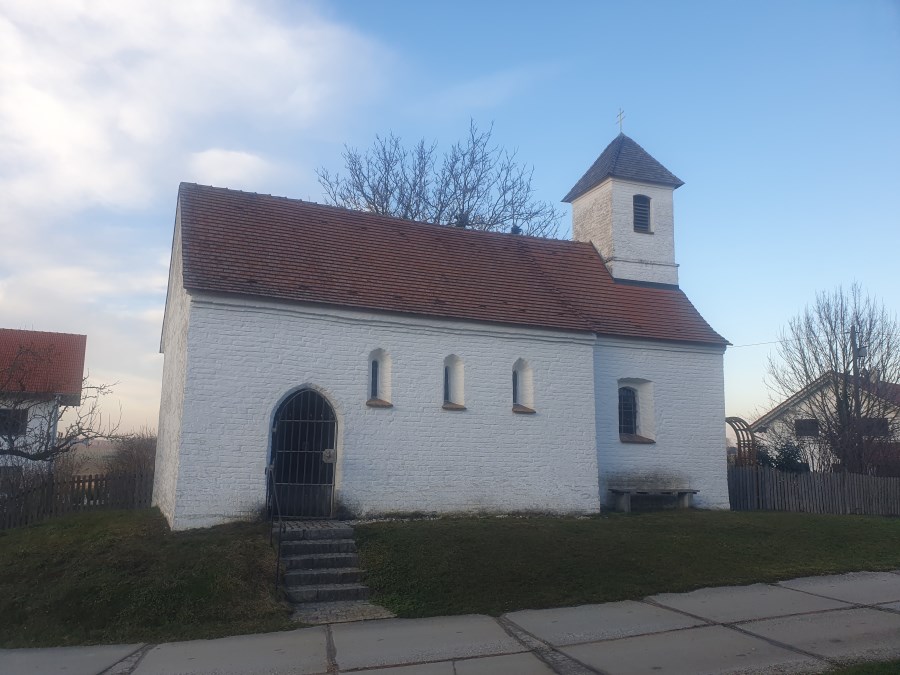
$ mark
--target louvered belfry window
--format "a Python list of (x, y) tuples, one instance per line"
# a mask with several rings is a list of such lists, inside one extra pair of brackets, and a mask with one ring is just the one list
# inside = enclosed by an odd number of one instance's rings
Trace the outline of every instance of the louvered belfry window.
[(650, 198), (644, 195), (633, 195), (634, 230), (637, 232), (650, 233)]

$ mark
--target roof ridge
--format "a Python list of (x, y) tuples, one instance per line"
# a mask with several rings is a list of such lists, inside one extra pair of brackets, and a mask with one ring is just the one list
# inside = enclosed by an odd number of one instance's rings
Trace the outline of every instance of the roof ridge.
[(399, 223), (417, 227), (424, 227), (459, 233), (450, 236), (469, 235), (495, 237), (505, 237), (510, 236), (527, 237), (534, 241), (547, 242), (559, 242), (564, 245), (573, 243), (573, 240), (524, 234), (514, 235), (510, 232), (478, 229), (468, 226), (464, 228), (451, 225), (410, 219), (337, 205), (327, 204), (295, 197), (290, 197), (201, 184), (182, 181), (179, 185), (224, 192), (235, 195), (246, 195), (271, 199), (283, 202), (303, 204), (315, 208), (348, 213), (385, 222), (385, 226), (394, 225)]

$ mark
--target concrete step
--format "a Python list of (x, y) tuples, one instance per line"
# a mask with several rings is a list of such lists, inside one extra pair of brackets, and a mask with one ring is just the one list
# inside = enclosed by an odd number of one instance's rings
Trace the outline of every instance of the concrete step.
[(354, 553), (357, 551), (354, 539), (322, 539), (320, 540), (291, 540), (282, 542), (281, 551), (283, 556), (292, 555), (305, 555), (321, 553)]
[(284, 587), (289, 588), (309, 585), (361, 583), (362, 571), (357, 568), (320, 568), (318, 569), (303, 569), (288, 571), (284, 576)]
[(356, 553), (316, 553), (318, 554), (298, 555), (289, 555), (281, 557), (283, 565), (286, 570), (301, 569), (344, 568), (354, 568), (358, 566), (358, 557)]
[(295, 603), (320, 602), (346, 600), (363, 600), (368, 599), (369, 589), (361, 584), (316, 584), (318, 585), (301, 586), (289, 588), (285, 588), (285, 593), (290, 600)]
[(375, 619), (394, 618), (394, 614), (386, 609), (363, 600), (346, 600), (342, 601), (329, 601), (295, 604), (292, 619), (308, 625), (316, 625)]
[[(331, 521), (324, 521), (324, 524), (307, 526), (292, 524), (288, 524), (282, 536), (282, 541), (314, 540), (335, 539), (349, 539), (353, 538), (353, 528), (347, 525), (336, 524)], [(273, 532), (277, 538), (278, 535), (278, 527), (274, 525)]]

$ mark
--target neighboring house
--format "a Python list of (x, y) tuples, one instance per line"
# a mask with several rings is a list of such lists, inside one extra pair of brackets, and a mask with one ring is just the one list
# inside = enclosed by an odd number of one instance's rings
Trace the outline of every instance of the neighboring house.
[(703, 319), (679, 288), (674, 252), (673, 191), (683, 183), (625, 135), (618, 136), (564, 199), (572, 204), (574, 242), (430, 225), (278, 197), (182, 183), (179, 190), (161, 351), (165, 354), (154, 499), (175, 529), (199, 527), (260, 513), (265, 507), (267, 465), (272, 465), (280, 511), (289, 516), (371, 515), (404, 512), (598, 512), (611, 486), (696, 488), (698, 506), (728, 508), (724, 444), (723, 339)]
[[(792, 442), (802, 448), (807, 461), (814, 470), (826, 470), (841, 462), (841, 458), (835, 455), (833, 448), (841, 445), (843, 439), (856, 429), (839, 410), (838, 400), (846, 400), (848, 406), (853, 405), (856, 379), (829, 371), (761, 416), (750, 425), (750, 429), (764, 445), (772, 448)], [(883, 381), (869, 376), (859, 378), (859, 397), (860, 415), (858, 431), (863, 446), (861, 451), (865, 456), (860, 459), (868, 470), (878, 471), (879, 467), (896, 464), (900, 467), (900, 445), (900, 384)]]
[(19, 474), (28, 463), (27, 459), (17, 455), (15, 451), (32, 453), (42, 444), (56, 436), (60, 405), (79, 405), (81, 396), (86, 343), (86, 336), (82, 335), (9, 329), (0, 329), (0, 475)]

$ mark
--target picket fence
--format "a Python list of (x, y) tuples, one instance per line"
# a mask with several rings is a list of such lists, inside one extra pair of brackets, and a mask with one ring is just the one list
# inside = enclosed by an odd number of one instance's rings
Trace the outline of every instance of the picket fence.
[(79, 475), (60, 479), (52, 477), (9, 497), (0, 500), (0, 530), (23, 526), (71, 513), (94, 510), (111, 509), (131, 509), (148, 508), (151, 504), (153, 480), (153, 472), (143, 473), (124, 473)]
[(815, 472), (793, 473), (780, 471), (770, 467), (728, 467), (728, 481), (731, 509), (738, 511), (768, 510), (831, 514), (858, 514), (892, 516), (900, 516), (900, 478), (847, 473), (823, 473)]

